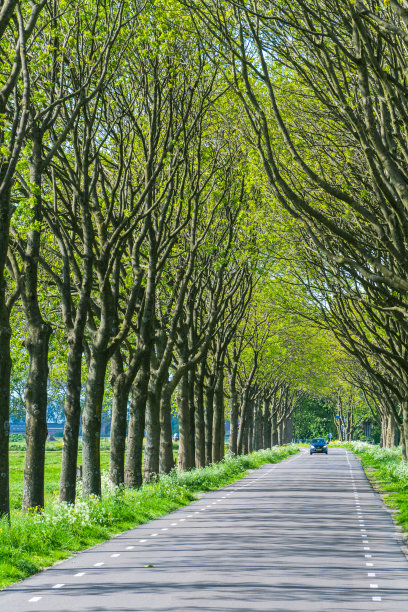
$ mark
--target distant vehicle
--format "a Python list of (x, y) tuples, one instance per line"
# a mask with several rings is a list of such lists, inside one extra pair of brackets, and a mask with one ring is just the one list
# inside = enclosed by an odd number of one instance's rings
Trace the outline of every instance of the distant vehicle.
[(173, 436), (173, 441), (178, 441), (179, 439), (179, 434), (175, 433)]
[(328, 449), (326, 440), (323, 438), (315, 438), (311, 440), (310, 447), (310, 455), (314, 454), (315, 453), (323, 453), (328, 454)]

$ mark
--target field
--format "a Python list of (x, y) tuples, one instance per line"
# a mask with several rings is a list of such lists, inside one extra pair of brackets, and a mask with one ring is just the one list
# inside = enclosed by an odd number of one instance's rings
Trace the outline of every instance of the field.
[[(11, 509), (21, 509), (23, 480), (24, 474), (24, 458), (25, 454), (24, 450), (25, 446), (24, 442), (19, 441), (10, 443), (10, 503)], [(59, 485), (61, 458), (62, 441), (55, 442), (47, 442), (46, 447), (45, 470), (45, 502), (46, 504), (53, 500), (58, 493)], [(101, 441), (101, 471), (108, 471), (109, 467), (109, 439), (105, 439)], [(177, 458), (178, 443), (173, 443), (173, 447), (174, 457)], [(81, 448), (80, 444), (78, 459), (78, 464), (82, 465)]]

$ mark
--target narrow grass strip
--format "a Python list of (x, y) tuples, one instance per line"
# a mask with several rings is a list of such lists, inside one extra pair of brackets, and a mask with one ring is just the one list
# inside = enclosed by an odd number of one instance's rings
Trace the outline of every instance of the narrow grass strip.
[(79, 486), (79, 498), (75, 505), (60, 504), (56, 499), (41, 512), (13, 512), (10, 526), (4, 518), (0, 523), (0, 589), (27, 577), (74, 553), (106, 540), (114, 535), (167, 514), (172, 511), (188, 504), (195, 499), (198, 492), (216, 490), (243, 477), (249, 469), (256, 469), (267, 463), (276, 463), (299, 451), (295, 444), (256, 452), (249, 455), (234, 457), (227, 457), (222, 461), (205, 468), (179, 473), (175, 471), (154, 483), (144, 485), (138, 490), (111, 487), (107, 474), (103, 475), (103, 497), (82, 499)]
[(408, 534), (408, 463), (402, 459), (402, 454), (401, 447), (386, 448), (382, 448), (378, 445), (372, 445), (361, 442), (342, 443), (342, 446), (354, 452), (360, 459), (367, 476), (374, 486), (383, 492), (384, 500), (388, 506), (394, 510), (394, 517), (396, 521), (402, 528), (407, 536)]

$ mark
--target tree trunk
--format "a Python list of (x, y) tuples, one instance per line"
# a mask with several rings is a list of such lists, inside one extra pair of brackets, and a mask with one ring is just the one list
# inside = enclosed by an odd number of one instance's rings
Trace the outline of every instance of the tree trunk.
[(248, 448), (248, 427), (249, 413), (248, 391), (246, 388), (242, 397), (242, 401), (239, 426), (238, 432), (237, 451), (238, 455), (245, 454)]
[(275, 408), (272, 413), (272, 421), (271, 436), (271, 440), (272, 446), (275, 446), (279, 444), (278, 427), (278, 417), (276, 408)]
[[(12, 363), (10, 349), (11, 329), (9, 319), (10, 315), (6, 299), (6, 281), (4, 273), (6, 264), (9, 239), (10, 213), (10, 191), (4, 183), (7, 164), (3, 164), (0, 170), (0, 184), (2, 188), (0, 196), (0, 517), (9, 514), (9, 437), (10, 383), (11, 369)], [(2, 143), (3, 133), (0, 142)]]
[(188, 393), (188, 410), (190, 421), (190, 434), (189, 443), (190, 445), (189, 454), (192, 458), (194, 468), (195, 464), (195, 456), (196, 452), (195, 445), (195, 367), (188, 370), (187, 375), (188, 385), (187, 389)]
[(256, 451), (260, 450), (262, 447), (262, 439), (263, 435), (262, 428), (262, 417), (261, 408), (258, 402), (256, 402), (254, 408), (254, 431), (253, 440), (254, 438), (253, 450)]
[(145, 427), (146, 435), (143, 474), (144, 481), (149, 482), (157, 477), (159, 473), (160, 439), (160, 390), (158, 386), (156, 376), (151, 375), (148, 386), (148, 397), (146, 409), (146, 416)]
[(248, 454), (249, 450), (249, 427), (248, 418), (247, 421), (244, 425), (243, 428), (243, 440), (242, 442), (241, 449), (240, 451), (240, 447), (238, 447), (238, 454)]
[(112, 417), (111, 424), (110, 451), (110, 464), (109, 469), (111, 482), (118, 487), (124, 484), (124, 471), (126, 440), (128, 402), (131, 383), (131, 380), (127, 380), (124, 373), (123, 358), (118, 348), (111, 360), (113, 383)]
[(403, 458), (406, 462), (408, 459), (408, 404), (408, 400), (404, 400), (402, 403), (402, 418), (401, 437), (403, 456)]
[(167, 380), (163, 387), (160, 400), (160, 442), (159, 469), (160, 473), (168, 473), (173, 469), (174, 465), (172, 436), (171, 421), (171, 404), (172, 392), (171, 387)]
[(283, 418), (278, 426), (278, 445), (281, 446), (286, 442), (284, 442), (285, 438), (285, 419)]
[[(45, 443), (47, 435), (47, 394), (49, 341), (52, 331), (51, 326), (42, 319), (38, 297), (38, 265), (40, 250), (40, 232), (36, 227), (28, 232), (24, 261), (23, 273), (21, 281), (23, 305), (28, 329), (28, 335), (26, 345), (29, 355), (29, 372), (26, 390), (26, 450), (23, 491), (23, 508), (44, 507), (44, 483)], [(30, 159), (30, 180), (35, 189), (34, 196), (35, 202), (32, 221), (40, 224), (42, 220), (41, 183), (41, 136), (39, 131), (33, 130), (32, 143), (32, 153)]]
[(213, 424), (213, 413), (214, 391), (215, 378), (214, 375), (209, 375), (207, 379), (207, 383), (205, 391), (205, 408), (204, 412), (205, 428), (205, 464), (207, 465), (211, 464), (212, 460), (212, 446)]
[(131, 391), (131, 399), (129, 409), (129, 417), (127, 447), (125, 470), (125, 483), (128, 488), (139, 488), (142, 484), (142, 468), (143, 442), (145, 422), (145, 414), (147, 398), (148, 376), (146, 376), (146, 363), (143, 363), (137, 375)]
[(218, 368), (214, 396), (213, 424), (212, 433), (212, 462), (215, 463), (222, 459), (224, 453), (221, 454), (221, 443), (224, 444), (224, 433), (223, 429), (224, 417), (224, 390), (223, 386), (224, 378), (224, 372), (222, 366)]
[[(10, 387), (11, 361), (10, 348), (11, 330), (9, 322), (9, 314), (6, 306), (5, 291), (5, 280), (2, 274), (4, 268), (0, 268), (0, 273), (0, 379), (0, 518), (4, 515), (9, 515), (9, 431)], [(0, 232), (4, 224), (0, 221)], [(2, 237), (0, 233), (0, 246)]]
[(229, 386), (230, 390), (230, 434), (229, 451), (230, 455), (237, 455), (237, 446), (238, 424), (238, 401), (236, 387), (237, 364), (235, 362), (232, 367)]
[(397, 446), (398, 436), (398, 428), (397, 424), (393, 415), (387, 412), (383, 417), (381, 421), (382, 427), (382, 440), (384, 448), (389, 448)]
[(248, 453), (252, 453), (254, 449), (253, 446), (254, 423), (254, 405), (252, 401), (249, 403), (248, 418)]
[(100, 446), (100, 439), (101, 421), (107, 363), (107, 359), (104, 352), (96, 350), (91, 354), (86, 385), (86, 399), (85, 406), (82, 417), (82, 436), (83, 446), (82, 450), (83, 470), (83, 492), (85, 496), (94, 495), (101, 496)]
[(178, 414), (180, 433), (178, 463), (178, 470), (181, 471), (192, 469), (194, 466), (194, 458), (191, 453), (191, 446), (190, 442), (191, 430), (191, 425), (188, 396), (188, 377), (185, 373), (181, 379), (178, 390)]
[(47, 436), (47, 391), (48, 369), (48, 351), (51, 328), (41, 319), (38, 326), (30, 325), (28, 338), (26, 344), (30, 356), (29, 373), (26, 391), (26, 448), (23, 491), (23, 509), (38, 507), (42, 508), (44, 504), (44, 478), (45, 456), (45, 444)]
[(80, 424), (81, 406), (80, 402), (81, 396), (81, 375), (82, 349), (82, 340), (76, 341), (70, 345), (67, 362), (67, 378), (66, 393), (64, 405), (65, 422), (64, 427), (60, 482), (59, 498), (60, 502), (71, 503), (75, 503), (77, 461)]
[(263, 449), (267, 449), (271, 448), (271, 421), (270, 406), (268, 401), (264, 399), (263, 406)]
[(204, 360), (200, 364), (197, 380), (195, 386), (195, 421), (196, 443), (196, 467), (200, 468), (205, 466), (205, 433), (204, 410), (204, 388), (205, 370), (206, 364)]
[(290, 414), (285, 421), (286, 421), (285, 428), (285, 444), (289, 444), (292, 442), (293, 432), (293, 416), (294, 415)]

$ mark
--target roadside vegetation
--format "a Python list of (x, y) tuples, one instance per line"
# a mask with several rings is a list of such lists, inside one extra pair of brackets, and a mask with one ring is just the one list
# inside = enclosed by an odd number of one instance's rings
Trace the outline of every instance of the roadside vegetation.
[(383, 448), (377, 445), (372, 445), (362, 442), (352, 442), (343, 445), (359, 457), (369, 479), (375, 487), (381, 490), (384, 494), (384, 499), (388, 506), (395, 510), (394, 517), (397, 523), (403, 528), (404, 532), (408, 535), (408, 465), (403, 459), (401, 447)]
[(255, 469), (266, 463), (276, 463), (299, 451), (295, 444), (233, 457), (227, 457), (220, 462), (200, 469), (182, 472), (173, 471), (156, 482), (145, 483), (140, 489), (128, 489), (113, 486), (106, 471), (102, 471), (102, 497), (83, 497), (81, 482), (77, 484), (77, 500), (75, 504), (59, 503), (56, 494), (46, 505), (44, 510), (34, 510), (29, 512), (13, 511), (11, 524), (5, 516), (0, 522), (0, 588), (27, 577), (75, 552), (82, 550), (105, 540), (116, 534), (164, 515), (191, 502), (199, 492), (217, 489), (243, 477), (248, 469)]

